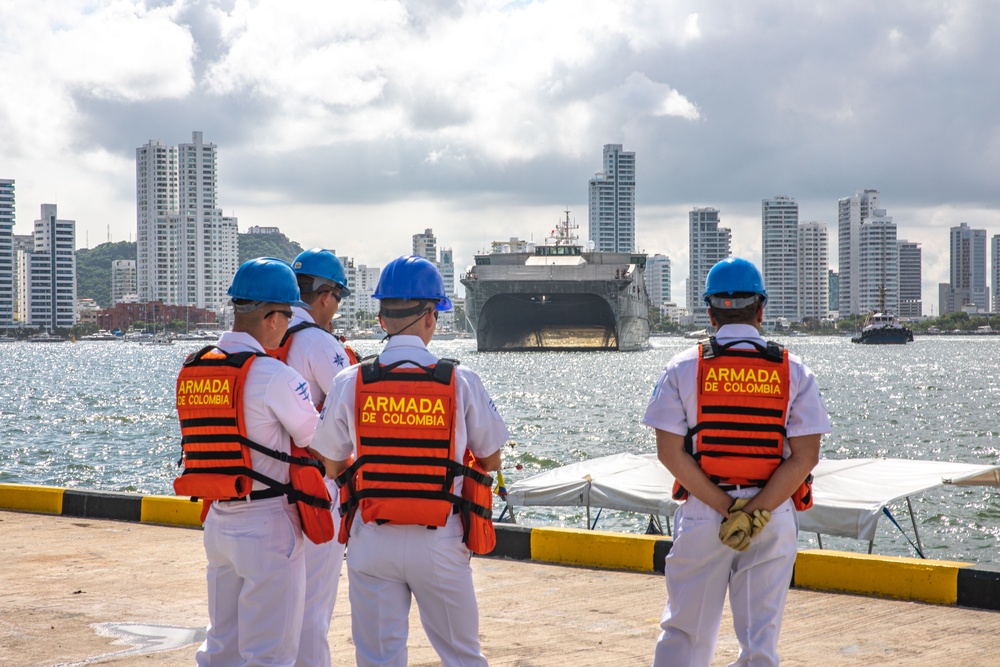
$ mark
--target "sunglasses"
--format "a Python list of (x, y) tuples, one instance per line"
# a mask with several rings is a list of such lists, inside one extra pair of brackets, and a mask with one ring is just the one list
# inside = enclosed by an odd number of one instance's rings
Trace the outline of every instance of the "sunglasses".
[(290, 321), (294, 315), (291, 310), (272, 310), (267, 313), (264, 317), (265, 320), (273, 315), (273, 314), (278, 313), (283, 315)]

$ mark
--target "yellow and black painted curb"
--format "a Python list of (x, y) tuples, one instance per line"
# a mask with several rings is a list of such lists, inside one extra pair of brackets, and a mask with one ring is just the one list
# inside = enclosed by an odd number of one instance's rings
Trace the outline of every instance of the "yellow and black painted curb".
[[(814, 590), (842, 592), (1000, 611), (1000, 568), (957, 562), (882, 556), (824, 550), (804, 550), (797, 555), (792, 586)], [(490, 556), (597, 568), (662, 573), (672, 541), (669, 537), (571, 529), (496, 524), (497, 546)], [(106, 519), (200, 528), (201, 503), (185, 498), (83, 490), (16, 484), (0, 484), (0, 510), (24, 511), (82, 518)]]

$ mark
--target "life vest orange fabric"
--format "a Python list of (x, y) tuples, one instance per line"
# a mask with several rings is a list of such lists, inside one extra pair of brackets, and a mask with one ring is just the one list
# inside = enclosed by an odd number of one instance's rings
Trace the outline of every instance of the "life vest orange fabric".
[[(467, 545), (472, 541), (478, 550), (485, 548), (485, 531), (481, 526), (475, 531), (483, 535), (471, 538), (474, 516), (492, 523), (492, 496), (487, 494), (485, 502), (476, 484), (491, 489), (492, 477), (454, 460), (456, 405), (454, 374), (455, 361), (444, 359), (429, 367), (398, 368), (406, 361), (383, 367), (375, 357), (361, 362), (356, 384), (355, 413), (357, 458), (337, 480), (341, 488), (341, 527), (338, 538), (346, 544), (355, 513), (359, 508), (364, 522), (393, 523), (409, 525), (444, 526), (449, 516), (456, 512), (462, 514)], [(454, 494), (454, 479), (464, 476), (462, 497)]]
[[(323, 481), (322, 465), (306, 451), (294, 446), (290, 455), (253, 442), (247, 435), (243, 409), (243, 392), (247, 375), (255, 359), (263, 354), (251, 352), (229, 354), (211, 345), (189, 356), (185, 361), (177, 379), (176, 404), (181, 428), (183, 473), (173, 481), (175, 494), (207, 501), (201, 517), (203, 521), (210, 502), (217, 500), (259, 499), (284, 495), (297, 504), (304, 531), (311, 540), (329, 541), (333, 537), (330, 495)], [(252, 469), (251, 449), (289, 464), (291, 483), (282, 483)], [(268, 489), (252, 491), (253, 480), (261, 481)], [(328, 528), (323, 525), (322, 513), (330, 516)]]
[(359, 357), (355, 351), (351, 347), (346, 344), (347, 340), (346, 336), (340, 335), (342, 336), (337, 337), (343, 346), (348, 358), (349, 365), (354, 365), (359, 363)]
[[(790, 397), (788, 351), (772, 341), (766, 347), (755, 344), (752, 349), (736, 349), (734, 345), (751, 341), (735, 341), (721, 346), (714, 337), (700, 343), (697, 376), (697, 422), (686, 434), (685, 449), (695, 458), (706, 475), (715, 483), (723, 487), (736, 486), (764, 486), (784, 459), (785, 426)], [(687, 491), (675, 482), (674, 499), (687, 498)]]

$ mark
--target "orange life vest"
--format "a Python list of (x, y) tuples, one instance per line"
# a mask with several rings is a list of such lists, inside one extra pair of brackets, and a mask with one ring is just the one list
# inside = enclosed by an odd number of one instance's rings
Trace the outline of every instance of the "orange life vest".
[[(697, 415), (695, 425), (687, 431), (684, 449), (695, 458), (706, 475), (723, 489), (738, 486), (764, 486), (784, 459), (785, 426), (790, 398), (788, 353), (782, 346), (770, 341), (766, 347), (750, 341), (734, 341), (721, 346), (714, 337), (700, 343), (697, 376)], [(806, 503), (811, 506), (811, 478), (795, 494), (797, 509), (807, 509)], [(673, 497), (679, 500), (687, 498), (687, 491), (675, 481)], [(736, 349), (735, 344), (752, 343), (753, 349)]]
[[(329, 541), (333, 536), (331, 517), (327, 536), (317, 531), (316, 524), (324, 514), (330, 518), (331, 499), (323, 481), (322, 465), (305, 450), (293, 444), (290, 453), (286, 454), (250, 440), (247, 434), (243, 408), (243, 392), (247, 375), (255, 359), (264, 354), (252, 352), (230, 354), (209, 345), (186, 358), (177, 380), (176, 403), (181, 428), (183, 473), (174, 480), (174, 493), (205, 501), (202, 518), (207, 514), (209, 502), (217, 500), (260, 499), (284, 495), (297, 505), (304, 531), (311, 540)], [(254, 470), (252, 466), (251, 449), (290, 465), (290, 483), (282, 483)], [(262, 482), (269, 488), (252, 491), (253, 480)]]
[[(384, 366), (374, 357), (361, 362), (356, 385), (355, 423), (357, 434), (357, 458), (337, 480), (341, 488), (341, 526), (338, 539), (346, 544), (355, 514), (359, 508), (364, 522), (444, 526), (450, 514), (461, 513), (464, 525), (464, 541), (474, 553), (489, 553), (495, 544), (492, 522), (492, 479), (475, 462), (470, 451), (461, 464), (454, 460), (456, 405), (454, 360), (442, 359), (430, 366), (399, 368), (405, 361)], [(464, 476), (462, 496), (454, 494), (454, 480)]]

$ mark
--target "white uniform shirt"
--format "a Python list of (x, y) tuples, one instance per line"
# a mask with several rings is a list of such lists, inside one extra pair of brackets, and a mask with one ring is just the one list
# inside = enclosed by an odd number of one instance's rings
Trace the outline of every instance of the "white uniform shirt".
[[(676, 355), (670, 360), (656, 382), (641, 424), (679, 435), (686, 435), (688, 429), (697, 423), (697, 385), (698, 347), (696, 346)], [(790, 399), (786, 425), (787, 437), (829, 433), (832, 429), (822, 398), (813, 374), (796, 355), (789, 353)], [(715, 339), (722, 344), (737, 340), (750, 340), (762, 345), (767, 345), (755, 327), (742, 324), (731, 324), (720, 327)], [(790, 455), (786, 439), (785, 456)], [(748, 344), (738, 348), (751, 348)]]
[[(480, 379), (471, 369), (458, 365), (455, 369), (456, 402), (455, 451), (456, 461), (462, 462), (467, 446), (477, 458), (484, 458), (498, 451), (509, 438), (509, 432)], [(352, 366), (336, 376), (328, 394), (328, 398), (312, 441), (312, 448), (324, 456), (337, 461), (346, 460), (354, 453), (357, 436), (355, 421), (356, 379), (360, 366)], [(379, 356), (380, 363), (389, 364), (405, 360), (428, 366), (437, 362), (437, 358), (428, 350), (419, 337), (410, 335), (392, 336)], [(457, 478), (455, 492), (460, 493), (461, 478)]]
[[(347, 354), (339, 340), (331, 334), (318, 328), (309, 327), (294, 334), (286, 362), (290, 366), (298, 371), (308, 383), (314, 405), (318, 405), (326, 399), (326, 390), (330, 387), (335, 376), (350, 365)], [(294, 317), (289, 324), (289, 328), (301, 322), (315, 323), (310, 313), (299, 307), (292, 307)]]
[[(310, 445), (318, 416), (311, 400), (307, 383), (294, 369), (270, 357), (259, 357), (253, 361), (245, 382), (243, 397), (243, 412), (248, 438), (257, 443), (283, 453), (290, 453), (290, 435), (300, 447)], [(289, 482), (288, 465), (264, 454), (251, 450), (252, 469), (282, 483)], [(251, 352), (265, 352), (259, 342), (249, 334), (241, 332), (225, 332), (219, 340), (218, 347), (228, 353)], [(267, 485), (254, 480), (253, 490), (266, 489)]]

